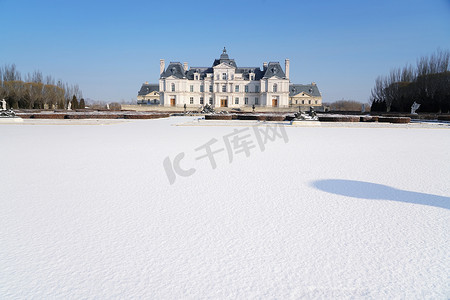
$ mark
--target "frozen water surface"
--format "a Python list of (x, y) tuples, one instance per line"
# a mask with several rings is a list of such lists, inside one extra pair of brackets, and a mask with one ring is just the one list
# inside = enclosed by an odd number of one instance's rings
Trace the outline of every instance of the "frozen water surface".
[[(192, 118), (179, 118), (123, 122), (42, 122), (35, 126), (0, 124), (0, 299), (152, 298), (156, 299), (249, 298), (421, 298), (448, 299), (450, 295), (450, 237), (450, 130), (400, 126), (390, 128), (286, 126), (287, 141), (281, 138), (266, 141), (263, 152), (255, 137), (254, 123), (216, 126), (193, 125)], [(224, 137), (234, 133), (235, 128), (242, 136), (248, 133), (249, 153), (227, 150)], [(182, 170), (194, 170), (193, 175), (182, 177), (175, 171), (176, 179), (171, 185), (162, 162), (167, 158), (172, 164), (179, 153), (185, 153), (179, 165)], [(215, 139), (212, 150), (224, 149), (214, 155), (215, 170), (208, 157), (198, 159), (206, 150), (195, 150)], [(236, 140), (229, 145), (242, 145), (243, 139)]]

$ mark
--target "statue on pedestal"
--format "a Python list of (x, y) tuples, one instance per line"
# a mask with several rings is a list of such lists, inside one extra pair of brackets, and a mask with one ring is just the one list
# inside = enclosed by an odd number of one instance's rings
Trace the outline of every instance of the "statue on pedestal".
[(417, 114), (416, 112), (417, 110), (420, 106), (420, 104), (419, 104), (415, 102), (414, 102), (411, 107), (411, 114)]

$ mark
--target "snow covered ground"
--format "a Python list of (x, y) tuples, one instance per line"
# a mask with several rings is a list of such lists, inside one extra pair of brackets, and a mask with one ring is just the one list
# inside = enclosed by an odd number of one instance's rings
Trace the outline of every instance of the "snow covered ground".
[[(0, 299), (151, 298), (155, 299), (250, 298), (288, 299), (305, 298), (407, 298), (449, 299), (450, 294), (450, 130), (448, 126), (420, 128), (416, 126), (363, 127), (315, 126), (252, 127), (255, 123), (236, 123), (205, 126), (191, 118), (178, 118), (135, 121), (56, 121), (0, 125)], [(213, 153), (212, 160), (207, 156), (208, 144)]]

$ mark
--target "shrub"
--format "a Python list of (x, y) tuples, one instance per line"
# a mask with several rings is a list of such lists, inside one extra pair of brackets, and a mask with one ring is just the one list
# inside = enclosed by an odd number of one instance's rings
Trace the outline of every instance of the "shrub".
[(360, 122), (378, 122), (378, 116), (361, 116), (360, 118)]
[(43, 114), (33, 114), (32, 118), (37, 119), (64, 119), (65, 115), (66, 114), (62, 114), (52, 113), (50, 114), (47, 113)]
[(441, 115), (443, 116), (438, 116), (438, 117), (437, 119), (441, 121), (450, 121), (450, 115)]
[(358, 116), (319, 116), (319, 121), (324, 122), (358, 122), (360, 121), (360, 117)]
[(411, 119), (410, 117), (379, 117), (379, 122), (399, 123), (410, 123)]
[(165, 118), (169, 117), (169, 114), (125, 114), (124, 117), (124, 119), (152, 119)]
[(285, 116), (283, 115), (269, 115), (267, 116), (266, 117), (266, 121), (283, 121), (285, 120)]
[(232, 120), (232, 115), (205, 115), (205, 120)]

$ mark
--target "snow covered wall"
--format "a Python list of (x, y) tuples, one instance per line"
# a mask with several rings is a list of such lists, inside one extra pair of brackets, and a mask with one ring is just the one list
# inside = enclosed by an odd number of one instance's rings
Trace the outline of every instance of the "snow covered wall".
[[(155, 299), (252, 298), (417, 298), (449, 299), (450, 239), (450, 129), (364, 128), (345, 128), (285, 127), (286, 139), (281, 135), (265, 142), (263, 151), (251, 126), (174, 126), (193, 118), (179, 118), (112, 123), (108, 125), (0, 125), (0, 299), (151, 298)], [(183, 153), (178, 165), (182, 172), (172, 169), (175, 180), (171, 183), (164, 161), (174, 168), (175, 158)], [(247, 150), (228, 149), (224, 137), (229, 137), (230, 145), (243, 145), (243, 135), (249, 135)], [(209, 141), (214, 155), (215, 169), (208, 157), (201, 158)], [(240, 136), (234, 140), (236, 130)]]

